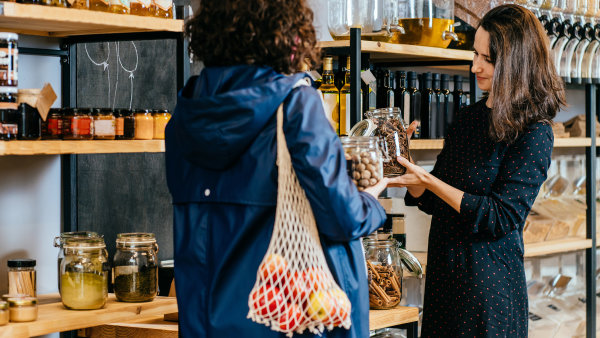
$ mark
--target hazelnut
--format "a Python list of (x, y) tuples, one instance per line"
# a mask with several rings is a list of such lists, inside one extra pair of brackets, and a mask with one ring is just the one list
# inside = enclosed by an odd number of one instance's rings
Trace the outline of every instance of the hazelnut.
[(361, 179), (359, 182), (359, 186), (366, 187), (370, 186), (370, 183), (368, 179)]
[(357, 165), (356, 164), (355, 170), (361, 172), (365, 170), (366, 170), (366, 165), (362, 163), (361, 163)]
[(372, 175), (371, 171), (367, 170), (365, 170), (361, 172), (361, 178), (366, 179), (370, 179)]
[(371, 185), (373, 185), (377, 184), (379, 180), (375, 178), (371, 178), (369, 181)]
[(353, 171), (353, 174), (352, 175), (354, 180), (359, 180), (361, 178), (361, 174), (357, 171)]
[(367, 157), (363, 157), (362, 159), (362, 163), (364, 163), (366, 165), (370, 163), (371, 163), (371, 159), (370, 159)]

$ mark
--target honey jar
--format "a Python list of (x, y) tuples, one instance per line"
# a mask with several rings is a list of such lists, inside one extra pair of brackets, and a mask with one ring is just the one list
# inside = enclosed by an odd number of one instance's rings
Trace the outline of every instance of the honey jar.
[(170, 111), (166, 110), (155, 110), (153, 114), (154, 122), (154, 126), (153, 139), (165, 139), (165, 129), (167, 124), (171, 117)]
[(88, 0), (74, 0), (72, 4), (70, 6), (71, 8), (82, 9), (90, 9), (90, 4)]
[(140, 140), (151, 140), (154, 135), (154, 121), (151, 110), (135, 110), (135, 139)]
[(9, 298), (8, 300), (10, 321), (13, 322), (29, 322), (37, 320), (38, 314), (37, 298), (33, 297), (24, 297), (20, 298)]
[(152, 2), (155, 7), (155, 9), (154, 16), (162, 18), (173, 18), (173, 1), (171, 0), (152, 0)]
[(108, 11), (112, 13), (121, 14), (129, 14), (130, 12), (130, 4), (129, 0), (109, 0), (110, 5)]
[(130, 14), (134, 15), (147, 16), (154, 16), (155, 14), (155, 6), (152, 1), (153, 0), (134, 0), (130, 1)]
[(97, 11), (109, 12), (110, 5), (109, 0), (89, 0), (89, 9)]

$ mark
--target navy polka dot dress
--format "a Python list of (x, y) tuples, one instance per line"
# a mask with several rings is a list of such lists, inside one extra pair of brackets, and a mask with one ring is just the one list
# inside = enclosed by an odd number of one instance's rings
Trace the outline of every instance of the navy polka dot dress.
[(405, 200), (407, 205), (416, 206), (433, 217), (429, 237), (428, 260), (422, 329), (422, 337), (527, 337), (528, 305), (523, 258), (523, 225), (541, 185), (545, 181), (553, 147), (553, 133), (550, 125), (538, 123), (532, 125), (512, 144), (492, 142), (488, 136), (489, 116), (491, 111), (482, 100), (460, 112), (449, 131), (432, 173), (441, 180), (465, 192), (459, 213), (428, 190), (418, 200), (407, 194)]

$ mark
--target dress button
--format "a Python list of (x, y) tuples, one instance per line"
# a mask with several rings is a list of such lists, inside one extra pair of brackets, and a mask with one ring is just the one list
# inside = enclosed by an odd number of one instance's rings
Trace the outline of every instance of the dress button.
[(204, 193), (207, 198), (210, 194), (210, 189), (206, 189)]

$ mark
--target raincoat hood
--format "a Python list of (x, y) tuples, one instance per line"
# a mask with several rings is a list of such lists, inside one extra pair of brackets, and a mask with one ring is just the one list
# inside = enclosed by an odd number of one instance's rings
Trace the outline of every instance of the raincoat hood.
[(225, 67), (206, 67), (195, 80), (189, 81), (187, 85), (179, 94), (178, 101), (173, 118), (179, 127), (176, 133), (176, 142), (186, 160), (206, 169), (215, 170), (224, 170), (231, 166), (252, 143), (275, 113), (278, 107), (289, 94), (299, 80), (307, 76), (303, 73), (287, 76), (275, 72), (272, 68), (246, 65)]

